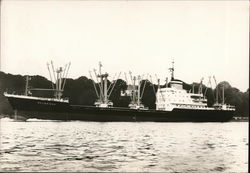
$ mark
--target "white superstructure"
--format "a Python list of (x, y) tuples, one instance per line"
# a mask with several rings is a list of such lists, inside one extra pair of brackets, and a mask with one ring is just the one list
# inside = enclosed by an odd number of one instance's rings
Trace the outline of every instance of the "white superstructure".
[[(202, 78), (199, 89), (198, 93), (190, 92), (186, 91), (188, 90), (183, 89), (183, 82), (179, 80), (175, 80), (174, 78), (174, 63), (173, 61), (173, 66), (171, 69), (170, 67), (171, 75), (171, 80), (167, 85), (166, 83), (167, 87), (163, 88), (158, 88), (158, 90), (156, 94), (156, 110), (172, 111), (174, 108), (187, 109), (192, 109), (213, 110), (235, 110), (235, 107), (230, 105), (224, 104), (224, 97), (222, 103), (218, 103), (218, 96), (216, 99), (216, 103), (212, 106), (214, 107), (208, 107), (207, 104), (207, 100), (203, 94), (202, 91), (202, 82), (203, 78)], [(218, 89), (216, 89), (217, 94), (215, 95), (218, 95)], [(224, 96), (224, 88), (223, 90), (223, 98)]]
[(207, 99), (204, 98), (203, 94), (189, 93), (185, 90), (183, 88), (183, 82), (174, 80), (173, 80), (169, 82), (169, 87), (163, 88), (159, 88), (156, 95), (156, 109), (159, 110), (165, 110), (170, 111), (174, 108), (196, 109), (213, 109), (207, 107)]

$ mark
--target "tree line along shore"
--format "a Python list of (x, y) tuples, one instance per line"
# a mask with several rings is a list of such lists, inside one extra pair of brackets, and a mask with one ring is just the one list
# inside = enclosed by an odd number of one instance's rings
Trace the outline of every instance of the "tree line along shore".
[[(83, 76), (76, 79), (68, 78), (65, 85), (63, 96), (64, 97), (69, 99), (70, 104), (87, 105), (93, 105), (97, 98), (95, 90), (93, 84), (93, 80)], [(5, 92), (12, 93), (20, 95), (24, 93), (25, 89), (25, 82), (26, 76), (9, 74), (0, 71), (0, 115), (12, 115), (13, 111), (8, 101), (3, 94)], [(247, 91), (243, 92), (236, 88), (232, 86), (227, 82), (223, 81), (216, 86), (220, 89), (223, 84), (224, 88), (225, 103), (236, 106), (236, 117), (249, 117), (249, 88)], [(127, 82), (121, 79), (117, 79), (117, 81), (111, 94), (109, 99), (114, 103), (114, 106), (121, 107), (127, 107), (130, 102), (130, 96), (122, 96), (121, 93), (127, 89)], [(152, 83), (148, 80), (142, 80), (141, 85), (145, 87), (143, 95), (141, 100), (143, 104), (151, 109), (155, 109), (155, 100), (156, 102), (155, 93), (158, 89), (158, 85)], [(29, 87), (30, 89), (35, 88), (51, 88), (51, 81), (50, 81), (44, 77), (37, 75), (33, 76), (30, 76)], [(208, 87), (203, 84), (202, 88), (203, 92), (208, 100), (208, 106), (212, 106), (215, 102), (216, 90)], [(33, 96), (42, 97), (53, 97), (53, 91), (43, 91), (35, 90), (31, 92)], [(194, 89), (194, 92), (198, 92), (199, 87), (199, 83), (188, 84), (183, 81), (183, 88), (188, 91)], [(114, 84), (114, 82), (108, 81), (108, 85)], [(222, 101), (221, 95), (219, 95), (219, 102)], [(95, 83), (96, 87), (99, 84)], [(164, 85), (159, 86), (164, 88)]]

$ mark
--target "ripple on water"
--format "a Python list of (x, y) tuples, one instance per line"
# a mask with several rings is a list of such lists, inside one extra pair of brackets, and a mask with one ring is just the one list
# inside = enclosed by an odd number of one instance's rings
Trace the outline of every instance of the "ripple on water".
[[(248, 131), (248, 127), (247, 123), (211, 123), (105, 123), (83, 122), (52, 122), (48, 121), (22, 122), (15, 122), (7, 121), (2, 123), (4, 130), (1, 134), (1, 147), (0, 158), (1, 164), (0, 171), (57, 171), (61, 172), (70, 171), (83, 171), (96, 172), (100, 171), (127, 172), (135, 171), (144, 172), (205, 172), (209, 171), (214, 172), (247, 172)], [(235, 133), (238, 129), (237, 136)]]
[(210, 170), (211, 171), (217, 171), (222, 172), (226, 170), (227, 168), (223, 166), (216, 166), (215, 168)]

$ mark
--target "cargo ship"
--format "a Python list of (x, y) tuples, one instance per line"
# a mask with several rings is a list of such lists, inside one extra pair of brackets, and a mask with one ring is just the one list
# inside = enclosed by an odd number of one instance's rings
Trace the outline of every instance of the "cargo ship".
[[(108, 73), (101, 74), (101, 62), (99, 65), (99, 71), (98, 73), (94, 70), (98, 84), (97, 86), (92, 79), (95, 91), (98, 98), (93, 106), (79, 105), (70, 104), (69, 100), (61, 97), (63, 92), (66, 80), (65, 74), (67, 74), (69, 69), (70, 64), (66, 65), (64, 69), (61, 67), (55, 70), (52, 63), (48, 66), (50, 77), (54, 76), (55, 82), (55, 88), (52, 82), (52, 90), (54, 93), (54, 98), (45, 98), (32, 96), (28, 87), (28, 76), (26, 79), (26, 87), (24, 95), (17, 95), (4, 93), (14, 111), (14, 119), (19, 120), (26, 120), (31, 118), (51, 120), (63, 120), (67, 121), (74, 120), (88, 121), (107, 122), (111, 121), (138, 122), (221, 122), (229, 121), (233, 118), (235, 111), (235, 107), (224, 103), (224, 88), (222, 91), (223, 99), (221, 103), (218, 102), (218, 88), (216, 91), (216, 101), (214, 105), (208, 108), (207, 100), (202, 92), (202, 80), (197, 94), (193, 91), (188, 91), (183, 88), (183, 82), (174, 78), (174, 61), (171, 68), (169, 68), (171, 75), (171, 80), (166, 83), (165, 87), (160, 87), (159, 82), (157, 91), (154, 90), (156, 99), (156, 109), (149, 109), (142, 104), (141, 99), (144, 88), (140, 84), (141, 80), (141, 76), (133, 77), (131, 76), (132, 85), (126, 90), (126, 94), (131, 97), (131, 103), (126, 107), (114, 107), (112, 102), (108, 99), (112, 92), (114, 85), (108, 85)], [(49, 66), (51, 68), (54, 75), (51, 75)], [(136, 86), (136, 80), (138, 83)]]

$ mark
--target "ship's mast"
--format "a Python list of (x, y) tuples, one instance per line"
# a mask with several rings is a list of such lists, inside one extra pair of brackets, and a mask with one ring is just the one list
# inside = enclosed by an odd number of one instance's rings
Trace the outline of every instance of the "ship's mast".
[(108, 100), (107, 99), (107, 79), (108, 75), (106, 72), (104, 75), (104, 101), (106, 104)]
[(215, 76), (213, 76), (215, 82), (216, 88), (216, 100), (215, 104), (218, 104), (218, 95), (219, 95), (218, 91), (218, 87), (217, 82), (215, 78)]
[(63, 95), (62, 93), (64, 89), (66, 81), (66, 77), (67, 77), (70, 66), (70, 63), (66, 64), (64, 69), (61, 67), (60, 67), (55, 70), (52, 60), (51, 63), (51, 70), (53, 73), (53, 75), (55, 83), (55, 90), (54, 87), (52, 77), (50, 70), (50, 65), (48, 62), (47, 65), (48, 69), (52, 84), (52, 89), (54, 92), (54, 94), (55, 98), (60, 100), (62, 95)]
[(200, 85), (199, 84), (198, 94), (202, 94), (202, 87), (204, 78), (201, 78)]
[(100, 78), (100, 84), (101, 82), (100, 88), (101, 92), (100, 93), (100, 100), (102, 104), (108, 104), (108, 94), (107, 85), (108, 79), (107, 81), (108, 73), (102, 74), (101, 69), (102, 65), (100, 61), (99, 63), (99, 74), (100, 75), (96, 76)]
[(222, 90), (222, 104), (225, 104), (224, 93), (224, 85), (223, 83)]
[(202, 87), (203, 83), (202, 85), (203, 81), (204, 78), (202, 78), (200, 82), (198, 93), (200, 95), (199, 98), (200, 99), (201, 99), (202, 91)]
[(134, 76), (132, 76), (132, 72), (130, 70), (129, 72), (130, 78), (132, 86), (131, 90), (132, 88), (131, 95), (131, 101), (129, 105), (130, 108), (134, 108), (136, 104), (137, 100), (136, 102), (136, 93), (137, 95), (136, 90), (136, 83), (135, 85), (136, 81), (136, 77)]
[[(221, 83), (222, 86), (219, 88), (219, 87), (215, 78), (215, 76), (213, 76), (216, 86), (216, 98), (215, 105), (220, 106), (226, 105), (225, 104), (225, 96), (224, 89), (224, 85), (225, 84)], [(222, 95), (223, 96), (219, 95), (219, 89), (221, 88), (222, 87)], [(219, 96), (221, 100), (221, 103), (219, 103)]]
[(160, 90), (160, 79), (157, 79), (158, 89), (159, 92)]
[(130, 105), (132, 105), (136, 104), (136, 86), (135, 85), (136, 79), (137, 78), (132, 76), (132, 72), (130, 70), (129, 72), (130, 78), (132, 86), (131, 96), (130, 94), (131, 100)]
[(62, 93), (62, 71), (63, 73), (62, 67), (59, 67), (56, 71), (57, 76), (56, 81), (56, 91), (55, 96), (57, 99), (61, 99)]
[[(142, 105), (141, 100), (143, 96), (146, 84), (146, 81), (144, 81), (144, 83), (141, 89), (142, 78), (143, 80), (143, 74), (142, 76), (138, 75), (136, 78), (134, 75), (133, 77), (131, 72), (129, 72), (130, 74), (130, 76), (132, 84), (131, 101), (129, 105), (130, 108), (133, 109), (145, 109), (143, 103)], [(136, 81), (138, 81), (137, 86), (136, 88)]]
[(174, 80), (174, 59), (172, 62), (172, 68), (169, 68), (169, 69), (171, 73), (171, 80)]
[(138, 85), (137, 98), (137, 105), (140, 106), (140, 86), (141, 78), (139, 74), (138, 79)]
[(104, 98), (103, 87), (103, 78), (101, 70), (102, 65), (100, 61), (99, 64), (99, 73), (98, 77), (100, 77), (100, 84), (101, 82), (100, 88), (101, 92), (100, 97), (101, 102), (104, 102)]
[(133, 85), (132, 98), (132, 104), (135, 104), (136, 102), (136, 88), (135, 84), (136, 80), (136, 77), (133, 77)]
[[(92, 77), (91, 73), (92, 72), (88, 72), (90, 73), (90, 77), (92, 78), (94, 87), (97, 95), (98, 99), (95, 103), (96, 106), (100, 107), (106, 107), (113, 106), (113, 104), (110, 100), (109, 102), (109, 98), (118, 80), (117, 80), (113, 83), (108, 86), (108, 73), (106, 73), (102, 74), (102, 70), (101, 69), (102, 65), (100, 61), (99, 64), (99, 74), (97, 74), (95, 69), (94, 68), (94, 72), (100, 91), (100, 93), (98, 93), (96, 88), (95, 83)], [(120, 72), (117, 78), (118, 79), (120, 77), (121, 73), (122, 72)], [(100, 77), (100, 81), (99, 83), (99, 79)]]
[(194, 93), (194, 82), (192, 85), (192, 93)]
[(25, 91), (24, 95), (27, 96), (29, 91), (29, 82), (30, 78), (27, 74), (26, 79)]

